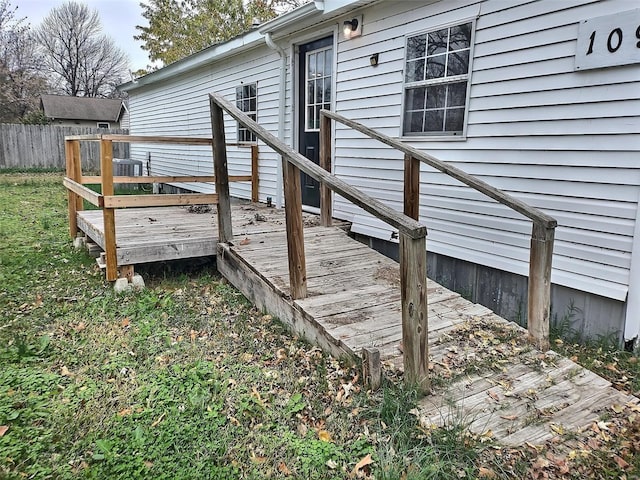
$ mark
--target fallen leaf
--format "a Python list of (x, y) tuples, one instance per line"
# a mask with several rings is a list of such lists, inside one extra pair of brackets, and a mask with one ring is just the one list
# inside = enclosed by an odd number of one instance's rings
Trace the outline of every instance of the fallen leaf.
[(621, 405), (615, 404), (611, 406), (611, 408), (615, 413), (619, 414), (623, 412), (624, 411), (624, 407)]
[(326, 442), (331, 442), (332, 440), (331, 435), (328, 431), (324, 430), (319, 430), (318, 433), (318, 437), (321, 441)]
[(501, 401), (500, 400), (498, 394), (489, 390), (487, 393), (491, 398), (497, 402)]
[(132, 409), (130, 408), (125, 408), (118, 412), (118, 416), (123, 417), (131, 414), (132, 413)]
[(617, 455), (614, 455), (614, 459), (620, 469), (624, 470), (628, 468), (629, 467), (629, 463)]
[(238, 243), (242, 246), (248, 245), (251, 241), (248, 237), (247, 237), (246, 237)]
[(73, 375), (68, 369), (66, 366), (63, 366), (61, 369), (61, 375), (64, 376), (73, 376)]
[(148, 461), (144, 461), (144, 464), (146, 468), (152, 468), (154, 464), (152, 463), (154, 462)]
[(124, 328), (128, 327), (130, 325), (130, 321), (129, 318), (124, 318), (121, 322), (121, 326)]
[(502, 415), (500, 418), (507, 420), (513, 421), (519, 418), (518, 415)]
[(565, 432), (564, 428), (562, 426), (552, 423), (551, 422), (550, 427), (551, 430), (559, 435), (563, 435)]
[(355, 466), (350, 475), (352, 478), (356, 476), (359, 471), (366, 466), (372, 464), (373, 462), (371, 455), (372, 454), (368, 454), (360, 460)]
[(278, 471), (283, 474), (287, 476), (291, 475), (292, 473), (285, 463), (284, 462), (280, 462), (278, 466)]
[(0, 425), (0, 437), (4, 436), (5, 433), (9, 430), (9, 426), (2, 425), (1, 427)]
[(251, 459), (254, 463), (258, 464), (262, 464), (266, 462), (267, 461), (267, 457), (263, 456), (252, 456)]
[(492, 469), (484, 467), (480, 467), (478, 472), (478, 476), (481, 478), (486, 478), (493, 479), (498, 478), (496, 474)]
[(76, 326), (72, 328), (77, 332), (80, 332), (84, 330), (86, 327), (85, 323), (83, 322), (81, 322)]
[(338, 464), (333, 460), (331, 459), (326, 462), (326, 466), (332, 470), (337, 468), (338, 466)]

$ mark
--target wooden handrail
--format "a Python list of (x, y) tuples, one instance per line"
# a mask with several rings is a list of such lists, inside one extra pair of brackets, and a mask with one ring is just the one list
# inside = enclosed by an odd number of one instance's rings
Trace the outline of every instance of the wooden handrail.
[(501, 191), (477, 178), (430, 155), (400, 141), (380, 133), (359, 123), (327, 110), (320, 110), (321, 119), (330, 118), (404, 153), (405, 157), (404, 184), (404, 213), (417, 219), (419, 212), (419, 162), (422, 162), (456, 179), (532, 220), (533, 224), (531, 236), (529, 267), (527, 325), (530, 339), (541, 351), (549, 349), (549, 338), (550, 296), (553, 248), (555, 235), (556, 219), (533, 207)]
[(219, 94), (211, 93), (210, 97), (213, 102), (219, 106), (283, 157), (286, 161), (305, 173), (351, 202), (414, 239), (426, 236), (426, 227), (415, 220), (396, 211), (373, 198), (328, 172), (321, 167), (294, 150), (262, 127)]
[[(136, 207), (148, 207), (218, 203), (219, 194), (128, 195), (124, 196), (114, 196), (114, 183), (139, 183), (216, 182), (216, 189), (221, 185), (215, 175), (199, 176), (165, 176), (161, 175), (132, 177), (113, 175), (113, 142), (153, 143), (214, 146), (213, 138), (142, 136), (104, 134), (65, 136), (66, 171), (67, 175), (63, 181), (68, 193), (69, 228), (70, 234), (74, 239), (78, 233), (77, 212), (83, 209), (83, 198), (101, 208), (103, 215), (105, 253), (106, 261), (106, 277), (108, 281), (116, 280), (118, 275), (116, 252), (115, 210), (119, 208)], [(258, 202), (259, 185), (258, 164), (258, 145), (254, 143), (241, 143), (226, 143), (223, 147), (231, 146), (251, 149), (251, 175), (243, 175), (227, 176), (225, 164), (225, 182), (251, 182), (251, 199)], [(83, 176), (81, 167), (80, 148), (80, 141), (100, 142), (100, 176)], [(101, 184), (102, 193), (97, 193), (83, 186), (83, 184)]]
[[(223, 110), (281, 155), (283, 160), (283, 167), (288, 261), (290, 281), (290, 294), (293, 299), (305, 298), (307, 294), (306, 265), (304, 249), (300, 177), (301, 170), (321, 183), (321, 221), (323, 225), (330, 225), (331, 207), (331, 192), (335, 192), (371, 214), (398, 229), (400, 233), (400, 277), (405, 380), (422, 392), (427, 392), (430, 387), (428, 369), (428, 327), (426, 251), (426, 228), (415, 219), (392, 209), (331, 174), (331, 143), (330, 124), (323, 118), (321, 130), (321, 165), (317, 165), (292, 149), (259, 125), (222, 96), (214, 93), (210, 95), (211, 116), (215, 155), (221, 167), (226, 164), (223, 147), (224, 133)], [(224, 210), (221, 192), (218, 211), (220, 215)]]
[(461, 170), (426, 153), (398, 140), (382, 134), (359, 123), (327, 110), (321, 110), (320, 115), (325, 116), (332, 119), (396, 149), (452, 177), (529, 218), (536, 223), (547, 228), (553, 228), (557, 226), (556, 219), (533, 207), (520, 200), (513, 197), (477, 178)]

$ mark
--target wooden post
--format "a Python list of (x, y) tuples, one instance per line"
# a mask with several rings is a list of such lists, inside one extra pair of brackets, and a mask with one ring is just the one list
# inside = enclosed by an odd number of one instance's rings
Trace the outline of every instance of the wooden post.
[(307, 286), (305, 257), (301, 191), (300, 172), (298, 168), (289, 162), (283, 156), (284, 191), (288, 257), (290, 281), (290, 292), (292, 299), (301, 299), (307, 297)]
[(251, 174), (252, 178), (251, 185), (251, 192), (252, 202), (259, 202), (259, 185), (258, 156), (258, 145), (251, 145)]
[(544, 352), (549, 349), (549, 329), (551, 282), (552, 260), (555, 229), (533, 223), (530, 254), (528, 293), (528, 329), (530, 341), (535, 344), (538, 349)]
[[(67, 188), (69, 225), (69, 233), (71, 238), (75, 239), (78, 233), (77, 218), (77, 199), (80, 197), (76, 193)], [(73, 144), (78, 141), (65, 140), (66, 176), (72, 180), (77, 181), (79, 180), (75, 178), (75, 173), (73, 149)]]
[[(321, 167), (331, 174), (332, 165), (331, 152), (331, 119), (321, 114), (320, 119), (320, 143), (319, 162)], [(332, 192), (330, 188), (323, 183), (320, 183), (320, 222), (322, 226), (332, 226)]]
[(229, 189), (228, 172), (223, 112), (221, 108), (210, 97), (211, 120), (213, 143), (213, 155), (216, 192), (218, 196), (217, 214), (219, 235), (219, 242), (224, 243), (230, 243), (233, 239), (230, 196)]
[(413, 239), (402, 232), (400, 238), (400, 268), (402, 320), (403, 358), (405, 379), (409, 385), (415, 386), (420, 394), (428, 393), (430, 386), (428, 368), (428, 330), (426, 241), (425, 237)]
[[(81, 183), (82, 173), (81, 158), (81, 154), (80, 141), (76, 140), (72, 142), (73, 166), (73, 172), (74, 178), (72, 178), (75, 182)], [(84, 210), (84, 202), (82, 197), (76, 195), (76, 211), (80, 211)]]
[(380, 353), (377, 348), (362, 348), (362, 357), (363, 377), (366, 385), (373, 391), (378, 390), (381, 384), (381, 366)]
[[(103, 207), (103, 218), (105, 242), (106, 277), (107, 281), (114, 281), (118, 279), (116, 245), (115, 210), (112, 208)], [(110, 196), (114, 195), (113, 171), (113, 149), (112, 140), (100, 139), (101, 191), (103, 196)]]
[(420, 161), (408, 154), (405, 154), (404, 159), (404, 214), (415, 220), (419, 220), (419, 209), (420, 171)]

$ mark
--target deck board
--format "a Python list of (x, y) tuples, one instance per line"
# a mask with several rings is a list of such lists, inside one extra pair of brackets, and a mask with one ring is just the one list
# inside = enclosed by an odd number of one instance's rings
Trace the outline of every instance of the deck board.
[[(259, 308), (276, 315), (294, 331), (336, 356), (360, 354), (363, 348), (377, 347), (387, 368), (403, 369), (399, 268), (397, 263), (349, 237), (341, 227), (317, 227), (317, 217), (305, 214), (304, 234), (307, 276), (308, 298), (296, 300), (290, 298), (284, 211), (250, 204), (237, 204), (232, 207), (234, 242), (217, 245), (216, 212), (189, 213), (185, 207), (117, 210), (116, 215), (117, 262), (122, 265), (217, 254), (218, 270)], [(637, 398), (618, 391), (606, 380), (553, 352), (539, 352), (525, 343), (527, 331), (506, 321), (484, 306), (473, 303), (428, 279), (428, 314), (431, 375), (455, 377), (441, 383), (419, 403), (419, 418), (426, 425), (464, 424), (479, 435), (490, 431), (494, 439), (506, 445), (537, 444), (554, 437), (558, 428), (577, 429), (594, 421), (612, 404), (638, 403)], [(503, 348), (490, 338), (484, 351), (470, 349), (466, 344), (470, 337), (481, 335), (487, 329), (503, 334), (507, 331), (515, 344), (505, 344), (510, 354), (491, 361), (491, 348)], [(101, 211), (78, 212), (78, 223), (81, 229), (99, 245), (105, 247)], [(455, 373), (462, 366), (464, 374)]]

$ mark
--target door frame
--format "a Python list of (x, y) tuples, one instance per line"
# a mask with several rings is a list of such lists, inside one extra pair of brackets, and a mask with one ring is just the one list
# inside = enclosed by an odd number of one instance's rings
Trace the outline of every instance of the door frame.
[[(338, 40), (339, 30), (336, 24), (330, 28), (320, 30), (310, 34), (296, 38), (292, 43), (290, 55), (293, 60), (291, 80), (292, 84), (292, 104), (291, 108), (292, 122), (292, 147), (297, 153), (300, 145), (300, 129), (304, 127), (299, 120), (299, 110), (303, 96), (303, 92), (300, 92), (299, 84), (300, 74), (300, 64), (298, 56), (299, 50), (299, 46), (308, 43), (330, 36), (332, 36), (333, 40), (332, 79), (331, 81), (332, 93), (330, 105), (332, 111), (335, 111), (336, 100), (337, 56)], [(319, 208), (303, 205), (303, 210), (313, 213), (319, 213)], [(332, 141), (332, 147), (331, 157), (334, 158), (335, 145)], [(332, 162), (332, 174), (335, 170), (335, 162)], [(332, 139), (335, 126), (332, 124)]]

